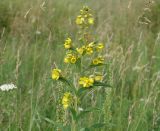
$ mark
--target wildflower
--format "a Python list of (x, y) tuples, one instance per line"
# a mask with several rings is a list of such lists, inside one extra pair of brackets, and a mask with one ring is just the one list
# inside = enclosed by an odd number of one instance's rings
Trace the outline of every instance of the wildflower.
[(73, 55), (70, 60), (70, 61), (72, 64), (76, 63), (77, 59), (76, 56)]
[(81, 56), (83, 54), (85, 50), (85, 46), (83, 46), (79, 48), (76, 48), (76, 50)]
[(88, 13), (89, 9), (90, 10), (88, 6), (84, 6), (83, 9), (83, 13)]
[(64, 46), (66, 49), (70, 49), (72, 45), (72, 42), (71, 38), (67, 38), (65, 41)]
[(91, 53), (92, 55), (93, 51), (94, 43), (92, 41), (91, 43), (87, 45), (85, 49), (86, 49), (86, 53), (90, 55)]
[(97, 75), (94, 77), (95, 81), (102, 81), (103, 80), (103, 76), (101, 75)]
[(83, 111), (84, 109), (80, 107), (78, 109), (79, 111)]
[(83, 24), (85, 20), (82, 16), (83, 15), (79, 15), (78, 17), (77, 15), (76, 22), (77, 25), (82, 25)]
[(97, 51), (99, 51), (103, 49), (104, 48), (104, 44), (102, 43), (98, 43), (98, 45), (96, 47)]
[(59, 69), (53, 69), (52, 72), (52, 79), (57, 80), (60, 78), (61, 74), (61, 70)]
[(88, 23), (91, 25), (95, 24), (94, 23), (94, 19), (92, 18), (88, 18)]
[(86, 53), (90, 55), (91, 54), (93, 53), (93, 48), (91, 47), (86, 47)]
[(92, 77), (81, 77), (79, 80), (79, 84), (83, 86), (84, 87), (89, 87), (93, 86), (94, 80)]
[(70, 63), (70, 58), (69, 57), (65, 57), (64, 59), (64, 63)]
[(3, 91), (7, 91), (18, 88), (13, 84), (4, 84), (0, 86), (0, 90)]
[(70, 106), (72, 99), (71, 93), (67, 92), (65, 93), (64, 94), (64, 95), (62, 99), (62, 104), (64, 109), (66, 109)]
[(78, 58), (76, 55), (71, 52), (70, 52), (68, 53), (67, 54), (65, 58), (64, 59), (65, 64), (66, 63), (70, 63), (75, 64)]
[(94, 65), (103, 64), (104, 62), (104, 58), (101, 56), (98, 57), (94, 59), (93, 58), (92, 64)]
[(93, 25), (94, 23), (94, 17), (93, 19), (91, 12), (90, 14), (90, 9), (86, 6), (85, 5), (81, 11), (80, 9), (80, 15), (78, 15), (76, 19), (76, 23), (77, 25), (81, 25), (86, 28), (88, 28), (89, 25)]

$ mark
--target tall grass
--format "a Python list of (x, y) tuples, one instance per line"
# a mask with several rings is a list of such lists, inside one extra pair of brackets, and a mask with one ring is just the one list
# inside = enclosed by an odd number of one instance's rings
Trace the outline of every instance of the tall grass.
[[(160, 131), (160, 77), (160, 29), (159, 20), (160, 18), (158, 14), (160, 5), (158, 0), (149, 7), (146, 1), (140, 0), (136, 1), (128, 0), (115, 1), (111, 0), (88, 1), (68, 0), (63, 0), (59, 1), (53, 0), (30, 0), (26, 1), (18, 0), (13, 1), (9, 0), (1, 0), (0, 5), (5, 5), (0, 7), (0, 84), (9, 83), (13, 82), (19, 89), (8, 92), (0, 92), (0, 130), (4, 131), (7, 130), (14, 131), (21, 130), (38, 131), (36, 130), (44, 131), (57, 130), (57, 123), (60, 121), (68, 122), (63, 116), (64, 112), (60, 103), (62, 96), (63, 87), (55, 82), (50, 80), (51, 70), (54, 65), (60, 65), (60, 68), (67, 69), (63, 62), (64, 51), (63, 48), (64, 38), (70, 34), (75, 39), (77, 30), (74, 22), (78, 11), (85, 4), (89, 5), (93, 10), (96, 15), (96, 24), (94, 28), (96, 36), (107, 45), (106, 52), (106, 56), (110, 62), (110, 79), (113, 89), (110, 93), (106, 90), (96, 97), (95, 101), (95, 105), (103, 109), (103, 111), (87, 115), (81, 120), (79, 129), (83, 127), (88, 127), (100, 121), (106, 122), (108, 126), (94, 130), (131, 131)], [(151, 22), (147, 24), (144, 23), (144, 16), (148, 18)], [(144, 8), (148, 8), (152, 11), (144, 13)], [(88, 105), (87, 101), (83, 105)], [(65, 131), (70, 130), (65, 127)]]

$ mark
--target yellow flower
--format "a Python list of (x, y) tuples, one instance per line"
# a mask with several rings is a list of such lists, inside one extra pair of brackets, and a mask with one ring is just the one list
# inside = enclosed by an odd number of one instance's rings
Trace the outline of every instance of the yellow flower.
[(64, 59), (65, 64), (66, 63), (70, 63), (75, 64), (78, 58), (75, 54), (72, 54), (72, 52), (68, 52), (70, 53), (67, 53), (66, 57)]
[(76, 48), (76, 50), (81, 56), (83, 54), (85, 50), (85, 46), (83, 46), (79, 48)]
[(70, 49), (72, 45), (72, 42), (71, 38), (67, 38), (65, 41), (64, 46), (66, 49)]
[(91, 53), (92, 55), (93, 51), (94, 43), (92, 41), (91, 43), (87, 45), (85, 49), (86, 49), (86, 53), (90, 55)]
[(103, 49), (104, 48), (104, 44), (103, 43), (99, 43), (96, 47), (97, 51), (99, 51)]
[(67, 92), (65, 93), (64, 94), (64, 95), (62, 99), (62, 104), (64, 109), (66, 109), (70, 106), (72, 99), (71, 93)]
[(88, 13), (89, 9), (90, 10), (88, 6), (84, 6), (83, 9), (84, 12), (87, 13)]
[(103, 76), (101, 75), (97, 75), (94, 77), (95, 81), (102, 81), (103, 80)]
[(95, 65), (99, 65), (98, 64), (99, 61), (96, 59), (95, 59), (91, 62)]
[(89, 87), (93, 86), (94, 80), (93, 78), (89, 77), (81, 77), (79, 80), (79, 84), (83, 86), (84, 87)]
[(67, 57), (64, 58), (64, 63), (69, 63), (70, 61), (71, 60)]
[(94, 23), (94, 19), (92, 18), (88, 18), (88, 23), (91, 25), (95, 24)]
[(76, 63), (77, 59), (74, 55), (73, 55), (70, 60), (70, 61), (72, 64)]
[(52, 72), (52, 79), (57, 80), (60, 78), (61, 74), (61, 70), (59, 69), (53, 69)]
[(80, 14), (78, 17), (77, 15), (76, 22), (77, 25), (82, 25), (84, 23), (84, 19)]
[(101, 56), (98, 57), (94, 59), (93, 59), (92, 63), (95, 65), (102, 64), (104, 63), (104, 58)]
[(86, 53), (90, 55), (91, 54), (93, 53), (93, 48), (91, 47), (86, 47)]

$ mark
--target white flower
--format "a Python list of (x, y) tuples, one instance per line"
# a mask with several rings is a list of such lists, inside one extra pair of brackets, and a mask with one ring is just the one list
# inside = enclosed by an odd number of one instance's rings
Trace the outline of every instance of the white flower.
[(83, 108), (79, 107), (78, 109), (79, 111), (83, 111)]
[(14, 84), (4, 84), (0, 86), (0, 90), (3, 91), (7, 91), (17, 88)]

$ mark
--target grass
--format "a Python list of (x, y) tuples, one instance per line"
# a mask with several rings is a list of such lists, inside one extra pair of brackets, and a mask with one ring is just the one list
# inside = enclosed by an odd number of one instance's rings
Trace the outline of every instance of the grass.
[[(70, 120), (64, 116), (64, 112), (59, 101), (62, 99), (64, 88), (62, 84), (57, 84), (57, 82), (50, 80), (52, 68), (57, 65), (66, 72), (71, 72), (70, 68), (63, 64), (63, 59), (65, 52), (63, 48), (64, 39), (69, 35), (76, 39), (77, 28), (74, 22), (79, 10), (85, 4), (92, 8), (96, 18), (96, 23), (94, 27), (95, 36), (106, 44), (107, 46), (105, 55), (110, 63), (110, 67), (112, 91), (109, 95), (108, 90), (97, 90), (91, 102), (90, 99), (93, 96), (89, 93), (82, 107), (96, 106), (102, 109), (102, 111), (96, 111), (86, 115), (79, 121), (78, 130), (84, 127), (88, 127), (99, 122), (104, 122), (108, 125), (99, 129), (93, 129), (96, 131), (100, 130), (105, 131), (109, 130), (114, 131), (160, 131), (160, 85), (159, 81), (160, 77), (160, 50), (159, 24), (156, 23), (159, 21), (160, 17), (156, 15), (155, 5), (151, 6), (146, 4), (143, 0), (135, 1), (117, 1), (107, 0), (79, 1), (63, 0), (59, 1), (53, 0), (44, 1), (30, 0), (26, 1), (18, 0), (13, 1), (9, 0), (2, 0), (0, 3), (4, 4), (5, 9), (0, 9), (0, 84), (3, 84), (12, 82), (17, 85), (18, 89), (8, 92), (0, 92), (0, 130), (5, 131), (15, 131), (19, 130), (36, 131), (45, 131), (57, 130), (57, 122), (62, 121), (66, 124)], [(144, 13), (143, 8), (150, 8), (154, 12), (146, 15), (152, 22), (147, 25), (140, 22), (141, 18)], [(159, 10), (159, 4), (157, 0), (156, 3), (157, 13)], [(70, 130), (69, 125), (64, 131)]]

